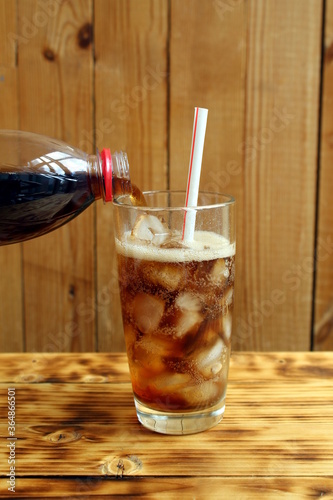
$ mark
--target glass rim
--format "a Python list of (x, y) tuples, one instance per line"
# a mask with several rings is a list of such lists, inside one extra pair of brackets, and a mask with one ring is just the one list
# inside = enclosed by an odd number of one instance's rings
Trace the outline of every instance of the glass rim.
[[(208, 196), (222, 197), (226, 199), (224, 201), (202, 205), (190, 206), (181, 205), (175, 206), (140, 206), (130, 205), (125, 203), (121, 203), (120, 198), (121, 200), (122, 196), (120, 196), (113, 200), (113, 204), (120, 207), (124, 207), (138, 211), (157, 211), (166, 210), (170, 211), (189, 210), (197, 210), (195, 211), (220, 208), (235, 205), (236, 201), (234, 196), (227, 194), (219, 192), (209, 191), (200, 191), (199, 196), (203, 195)], [(158, 194), (170, 195), (174, 194), (178, 195), (182, 194), (184, 197), (184, 202), (185, 200), (186, 190), (169, 190), (154, 190), (144, 191), (142, 195), (146, 196)]]

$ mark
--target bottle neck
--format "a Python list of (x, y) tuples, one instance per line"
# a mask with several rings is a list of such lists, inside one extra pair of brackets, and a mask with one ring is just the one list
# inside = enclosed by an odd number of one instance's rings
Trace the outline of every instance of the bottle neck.
[(100, 154), (97, 150), (97, 155), (89, 155), (88, 160), (91, 183), (91, 188), (95, 199), (103, 198), (104, 202), (108, 202), (113, 200), (113, 180), (116, 178), (130, 181), (129, 166), (126, 152), (116, 152), (111, 155), (110, 149), (103, 149)]
[(105, 196), (105, 190), (102, 170), (100, 158), (99, 154), (95, 155), (88, 155), (88, 167), (90, 179), (91, 189), (93, 195), (95, 200), (103, 198), (104, 201), (106, 201)]

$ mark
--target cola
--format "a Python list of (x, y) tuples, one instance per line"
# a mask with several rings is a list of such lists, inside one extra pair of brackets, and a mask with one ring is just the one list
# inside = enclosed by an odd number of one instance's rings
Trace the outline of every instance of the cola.
[(64, 173), (61, 177), (31, 171), (33, 172), (14, 172), (0, 173), (0, 244), (15, 243), (36, 237), (53, 230), (67, 222), (87, 208), (95, 199), (94, 193), (90, 186), (94, 181), (83, 174)]
[[(193, 244), (182, 242), (180, 233), (170, 233), (164, 221), (150, 215), (139, 216), (133, 231), (125, 233), (121, 239), (117, 239), (118, 269), (124, 331), (133, 390), (136, 401), (151, 409), (161, 412), (189, 413), (217, 406), (225, 397), (230, 354), (235, 266), (235, 248), (223, 236), (207, 231), (195, 231)], [(145, 223), (140, 224), (140, 216)]]
[[(75, 170), (75, 163), (72, 162), (72, 171), (62, 171), (60, 175), (60, 164), (57, 175), (32, 171), (28, 172), (14, 172), (0, 173), (0, 245), (11, 243), (16, 243), (37, 237), (54, 230), (76, 217), (91, 205), (94, 201), (102, 196), (99, 179), (93, 174), (89, 175)], [(129, 180), (112, 176), (113, 196), (128, 193), (128, 201), (134, 205), (144, 205), (144, 198), (140, 190)]]
[(144, 197), (139, 189), (131, 183), (127, 155), (123, 152), (111, 153), (109, 149), (104, 149), (94, 155), (90, 155), (61, 141), (37, 134), (12, 130), (0, 130), (0, 246), (24, 241), (47, 233), (65, 224), (79, 215), (95, 201), (99, 199), (109, 202), (115, 197), (122, 195), (127, 197), (127, 203), (137, 206), (145, 203)]

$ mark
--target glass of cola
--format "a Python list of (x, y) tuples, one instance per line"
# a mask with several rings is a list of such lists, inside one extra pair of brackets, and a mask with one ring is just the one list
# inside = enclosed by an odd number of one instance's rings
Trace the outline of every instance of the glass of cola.
[[(128, 202), (128, 198), (120, 196), (114, 201), (119, 282), (125, 340), (137, 416), (142, 425), (153, 431), (166, 434), (189, 434), (199, 432), (214, 426), (222, 419), (224, 413), (231, 343), (235, 269), (235, 200), (231, 196), (215, 193), (199, 193), (198, 206), (184, 208), (185, 193), (172, 191), (153, 191), (143, 193), (148, 206), (134, 206)], [(196, 224), (192, 240), (184, 239), (184, 219), (189, 212)]]

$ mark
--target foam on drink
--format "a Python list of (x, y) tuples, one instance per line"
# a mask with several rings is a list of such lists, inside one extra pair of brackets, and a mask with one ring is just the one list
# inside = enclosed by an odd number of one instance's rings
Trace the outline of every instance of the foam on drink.
[(116, 239), (116, 244), (117, 252), (126, 256), (141, 259), (162, 262), (181, 262), (210, 260), (228, 257), (235, 255), (235, 243), (231, 244), (224, 236), (208, 231), (195, 231), (194, 236), (192, 241), (188, 242), (180, 248), (171, 246), (173, 241), (180, 241), (181, 235), (176, 233), (173, 237), (169, 235), (170, 247), (166, 248), (156, 245), (147, 245), (145, 241), (135, 238), (129, 230), (124, 236), (123, 241)]

